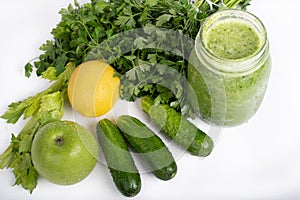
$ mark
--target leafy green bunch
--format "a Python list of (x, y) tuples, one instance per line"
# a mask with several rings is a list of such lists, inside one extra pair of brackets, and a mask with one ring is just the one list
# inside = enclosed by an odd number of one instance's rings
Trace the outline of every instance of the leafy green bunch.
[[(151, 65), (156, 64), (166, 65), (174, 69), (180, 73), (185, 77), (188, 63), (187, 58), (192, 49), (194, 44), (187, 44), (181, 38), (166, 36), (168, 30), (177, 31), (189, 38), (195, 39), (202, 22), (210, 15), (220, 9), (238, 7), (244, 8), (248, 5), (250, 0), (199, 0), (193, 3), (189, 0), (113, 0), (106, 1), (101, 0), (92, 0), (91, 3), (87, 3), (81, 6), (75, 1), (74, 6), (70, 5), (60, 11), (61, 17), (61, 22), (52, 30), (53, 40), (48, 40), (40, 49), (45, 52), (39, 56), (39, 60), (34, 63), (37, 75), (44, 75), (43, 77), (53, 80), (55, 76), (46, 76), (55, 72), (57, 76), (64, 71), (65, 64), (72, 61), (76, 66), (85, 61), (93, 59), (103, 59), (110, 63), (116, 70), (121, 75), (138, 66), (146, 63)], [(127, 76), (124, 76), (122, 83), (121, 98), (128, 100), (132, 100), (145, 94), (149, 94), (157, 100), (162, 100), (178, 110), (180, 110), (180, 105), (188, 106), (185, 100), (185, 91), (180, 91), (181, 96), (175, 95), (169, 95), (170, 91), (154, 84), (136, 84), (141, 82), (138, 76), (130, 81), (126, 81)], [(152, 27), (163, 29), (157, 37), (152, 37), (144, 31), (143, 35), (136, 32), (131, 32), (119, 40), (112, 40), (116, 35), (129, 31), (139, 29), (148, 30)], [(26, 75), (30, 76), (33, 66), (30, 64), (26, 64)], [(172, 52), (159, 48), (164, 41)], [(184, 115), (191, 116), (191, 109), (181, 110)], [(132, 95), (127, 98), (123, 94), (130, 91)], [(175, 80), (175, 84), (179, 85), (180, 83)], [(175, 55), (174, 52), (180, 52)]]

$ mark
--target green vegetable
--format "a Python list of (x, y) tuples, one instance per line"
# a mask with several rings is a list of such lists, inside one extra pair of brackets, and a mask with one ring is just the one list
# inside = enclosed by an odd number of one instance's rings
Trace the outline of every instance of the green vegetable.
[(63, 109), (66, 92), (65, 87), (71, 74), (75, 67), (74, 64), (70, 63), (54, 84), (46, 90), (38, 94), (23, 101), (16, 102), (9, 105), (9, 110), (1, 117), (5, 119), (10, 123), (16, 123), (23, 114), (25, 119), (31, 117), (31, 118), (17, 136), (12, 135), (11, 143), (4, 153), (0, 157), (0, 169), (6, 168), (12, 168), (16, 179), (15, 184), (21, 184), (25, 190), (26, 189), (32, 192), (37, 184), (38, 175), (32, 163), (31, 156), (31, 149), (32, 141), (38, 129), (44, 125), (52, 121), (57, 121), (61, 119), (63, 115)]
[(186, 119), (179, 113), (168, 105), (159, 104), (155, 104), (155, 103), (150, 97), (146, 96), (142, 98), (141, 104), (143, 110), (164, 133), (185, 149), (193, 155), (198, 156), (208, 156), (211, 152), (214, 145), (212, 139), (207, 135)]
[(156, 177), (162, 180), (169, 180), (173, 178), (176, 174), (177, 170), (177, 166), (171, 153), (159, 137), (152, 132), (148, 127), (139, 120), (133, 117), (126, 115), (122, 115), (124, 116), (120, 116), (117, 122), (117, 125), (127, 140), (134, 150), (136, 152), (148, 163), (152, 171)]
[(124, 195), (128, 197), (134, 196), (138, 194), (141, 188), (141, 181), (139, 173), (136, 167), (133, 159), (129, 151), (126, 143), (123, 137), (118, 129), (109, 119), (104, 119), (98, 122), (97, 129), (97, 134), (100, 145), (102, 149), (109, 169), (114, 182), (119, 191)]
[[(26, 76), (30, 76), (33, 66), (37, 68), (36, 75), (41, 75), (50, 68), (55, 68), (57, 76), (64, 71), (65, 64), (69, 62), (74, 62), (76, 66), (84, 61), (94, 59), (104, 59), (114, 67), (118, 73), (122, 75), (135, 67), (143, 65), (165, 65), (177, 71), (185, 77), (188, 64), (187, 59), (194, 45), (193, 41), (203, 20), (210, 15), (220, 9), (238, 7), (244, 8), (249, 4), (250, 0), (198, 0), (193, 3), (189, 0), (110, 0), (106, 1), (102, 0), (91, 0), (91, 3), (87, 3), (81, 6), (76, 0), (73, 6), (71, 4), (66, 8), (60, 10), (61, 20), (51, 32), (54, 39), (46, 41), (40, 48), (43, 52), (38, 59), (33, 65), (27, 64), (25, 67)], [(178, 93), (173, 95), (169, 89), (158, 85), (143, 81), (140, 77), (144, 74), (149, 74), (148, 80), (154, 80), (149, 67), (143, 71), (122, 82), (121, 95), (124, 93), (131, 95), (121, 96), (122, 98), (130, 101), (149, 93), (153, 97), (155, 97), (157, 102), (168, 104), (185, 115), (192, 116), (192, 112), (190, 107), (185, 98), (185, 92), (184, 85), (178, 80), (174, 79), (174, 85), (178, 86)], [(153, 28), (164, 28), (164, 30), (157, 31)], [(122, 32), (122, 37), (114, 37)], [(191, 39), (187, 42), (183, 37), (187, 37)], [(171, 33), (175, 31), (181, 35)], [(138, 28), (143, 28), (143, 30), (138, 30)], [(179, 106), (184, 104), (184, 108)], [(132, 31), (127, 34), (128, 30)]]

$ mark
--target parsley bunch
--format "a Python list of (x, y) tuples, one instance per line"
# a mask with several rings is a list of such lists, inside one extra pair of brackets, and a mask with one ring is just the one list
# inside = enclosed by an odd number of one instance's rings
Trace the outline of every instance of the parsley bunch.
[[(167, 33), (171, 30), (176, 31), (189, 38), (195, 39), (196, 35), (203, 20), (219, 9), (238, 7), (245, 8), (251, 0), (199, 0), (195, 2), (188, 0), (113, 0), (106, 1), (102, 0), (92, 0), (91, 3), (87, 3), (81, 6), (76, 0), (74, 5), (70, 5), (59, 12), (62, 18), (59, 24), (52, 30), (53, 40), (49, 40), (39, 48), (44, 52), (34, 64), (38, 76), (43, 75), (43, 77), (53, 80), (53, 71), (57, 76), (65, 70), (65, 64), (72, 61), (76, 66), (85, 61), (93, 59), (103, 59), (110, 63), (116, 70), (121, 75), (138, 66), (146, 64), (151, 65), (166, 65), (176, 70), (185, 77), (188, 63), (187, 59), (194, 45), (189, 39), (190, 44), (183, 43), (182, 37), (178, 38), (178, 34), (172, 37)], [(185, 86), (180, 82), (174, 79), (174, 84), (183, 89), (176, 94), (171, 95), (169, 90), (156, 84), (148, 83), (140, 79), (138, 79), (143, 76), (139, 74), (129, 80), (127, 75), (123, 76), (121, 84), (121, 99), (132, 100), (138, 97), (148, 94), (158, 101), (166, 103), (180, 111), (180, 105), (186, 109), (181, 109), (183, 115), (192, 116), (191, 111), (186, 101)], [(152, 37), (146, 32), (152, 27), (163, 29), (156, 37)], [(136, 30), (142, 28), (142, 34), (138, 31), (133, 31), (119, 39), (113, 39), (116, 35), (132, 30)], [(33, 67), (30, 63), (25, 66), (26, 72), (26, 76), (30, 76)], [(172, 52), (159, 49), (164, 42), (168, 49), (172, 49)], [(154, 74), (146, 70), (139, 72), (143, 73)], [(158, 77), (147, 77), (150, 79), (155, 79)], [(47, 76), (47, 74), (52, 74), (52, 76)], [(175, 55), (174, 52), (180, 52)]]

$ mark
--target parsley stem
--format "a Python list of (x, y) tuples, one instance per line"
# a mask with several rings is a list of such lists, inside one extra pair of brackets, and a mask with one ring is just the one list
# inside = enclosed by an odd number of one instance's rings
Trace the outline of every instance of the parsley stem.
[(223, 2), (226, 6), (228, 8), (233, 8), (237, 6), (242, 0), (224, 0), (224, 2)]
[(98, 43), (94, 40), (86, 26), (83, 22), (79, 21), (76, 22), (80, 24), (84, 27), (84, 28), (86, 32), (91, 40), (95, 45), (98, 45)]

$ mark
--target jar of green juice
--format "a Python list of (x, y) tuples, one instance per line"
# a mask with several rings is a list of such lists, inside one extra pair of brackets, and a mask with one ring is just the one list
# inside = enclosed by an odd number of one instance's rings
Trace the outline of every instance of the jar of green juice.
[(192, 89), (189, 93), (195, 95), (189, 99), (192, 106), (199, 114), (205, 120), (218, 125), (233, 126), (241, 124), (249, 120), (257, 111), (263, 99), (267, 85), (271, 68), (271, 61), (269, 53), (269, 45), (265, 28), (262, 22), (255, 16), (243, 10), (224, 10), (217, 12), (209, 17), (203, 24), (200, 29), (196, 38), (194, 50), (190, 56), (188, 71), (188, 80)]

